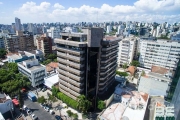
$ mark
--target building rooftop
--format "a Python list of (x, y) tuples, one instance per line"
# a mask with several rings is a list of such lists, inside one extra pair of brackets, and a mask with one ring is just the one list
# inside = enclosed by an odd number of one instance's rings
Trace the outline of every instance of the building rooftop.
[(162, 82), (149, 77), (147, 77), (141, 76), (140, 81), (138, 88), (138, 91), (142, 91), (150, 94), (151, 95), (166, 95), (166, 92), (168, 88), (168, 83), (166, 82)]
[(5, 94), (0, 93), (0, 103), (3, 103), (7, 101), (7, 100), (11, 100), (10, 96), (9, 96)]
[(152, 65), (151, 72), (162, 74), (166, 74), (168, 71), (169, 70), (163, 67), (157, 66)]
[(171, 82), (173, 80), (171, 78), (165, 75), (160, 74), (152, 72), (150, 72), (149, 71), (148, 76), (153, 77), (156, 79), (163, 80), (167, 82)]
[(52, 62), (46, 65), (46, 70), (47, 72), (51, 72), (52, 71), (58, 67), (58, 63), (56, 62)]
[(136, 67), (134, 66), (129, 66), (127, 70), (129, 72), (130, 72), (131, 75), (135, 75), (134, 74), (136, 70)]
[(117, 104), (113, 104), (108, 107), (103, 113), (101, 116), (104, 120), (121, 120), (122, 116), (123, 113), (126, 108), (122, 103), (115, 103)]

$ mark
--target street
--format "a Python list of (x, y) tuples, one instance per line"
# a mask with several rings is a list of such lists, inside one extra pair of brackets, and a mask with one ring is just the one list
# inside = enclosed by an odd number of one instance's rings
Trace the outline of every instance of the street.
[[(26, 105), (39, 119), (40, 120), (55, 120), (55, 119), (54, 115), (52, 115), (48, 112), (43, 109), (37, 102), (32, 102), (31, 100), (27, 99), (24, 101), (24, 105)], [(26, 118), (29, 120), (28, 117)]]

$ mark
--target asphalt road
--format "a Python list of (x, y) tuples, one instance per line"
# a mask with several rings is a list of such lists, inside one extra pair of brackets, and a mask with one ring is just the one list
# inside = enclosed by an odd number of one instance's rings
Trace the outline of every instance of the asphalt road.
[(52, 115), (48, 112), (43, 109), (45, 108), (43, 108), (36, 102), (32, 102), (31, 100), (27, 99), (24, 101), (24, 105), (26, 105), (30, 110), (31, 108), (31, 110), (38, 118), (38, 120), (55, 120), (55, 119), (54, 115)]

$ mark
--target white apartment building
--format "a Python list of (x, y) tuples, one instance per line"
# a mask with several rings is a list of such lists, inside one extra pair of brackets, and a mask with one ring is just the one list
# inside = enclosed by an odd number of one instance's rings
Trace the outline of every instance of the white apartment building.
[(54, 39), (56, 38), (60, 38), (60, 29), (58, 29), (54, 27), (50, 27), (50, 29), (47, 29), (48, 36)]
[(38, 60), (36, 59), (30, 59), (32, 60), (27, 60), (20, 63), (18, 63), (18, 68), (19, 72), (23, 74), (28, 77), (30, 81), (32, 86), (35, 87), (43, 83), (44, 83), (44, 77), (48, 76), (47, 75), (46, 70), (46, 66), (39, 64)]
[(118, 66), (120, 66), (126, 63), (129, 65), (132, 61), (133, 59), (137, 54), (137, 38), (133, 36), (130, 36), (123, 39), (123, 40), (119, 42), (119, 46), (118, 59)]
[(180, 42), (172, 41), (163, 40), (151, 41), (144, 40), (142, 41), (141, 41), (139, 46), (140, 48), (140, 56), (139, 58), (140, 66), (146, 68), (150, 69), (153, 66), (151, 65), (155, 65), (167, 68), (167, 69), (176, 70), (177, 65), (180, 57)]
[(170, 106), (160, 102), (156, 102), (155, 108), (154, 111), (154, 120), (161, 119), (163, 118), (167, 120), (175, 120), (174, 113), (174, 106)]

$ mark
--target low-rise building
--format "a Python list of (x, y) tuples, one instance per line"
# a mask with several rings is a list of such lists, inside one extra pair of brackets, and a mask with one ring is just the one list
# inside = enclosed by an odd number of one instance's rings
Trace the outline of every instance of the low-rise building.
[(18, 68), (19, 72), (23, 74), (28, 77), (30, 81), (32, 86), (35, 87), (39, 85), (44, 83), (44, 77), (48, 76), (47, 75), (46, 70), (46, 66), (39, 64), (38, 60), (36, 59), (30, 59), (32, 60), (28, 60), (18, 63)]
[(150, 95), (158, 95), (167, 96), (167, 95), (169, 91), (172, 80), (172, 75), (173, 77), (172, 71), (169, 71), (168, 69), (158, 66), (152, 66), (151, 72), (148, 73), (140, 77), (138, 85), (138, 91), (142, 91), (148, 93)]
[(18, 51), (18, 53), (13, 53), (15, 54), (11, 53), (7, 54), (7, 58), (9, 63), (11, 62), (15, 63), (24, 61), (30, 59), (38, 59), (40, 61), (44, 60), (43, 59), (43, 53), (39, 50), (35, 50), (31, 51), (27, 52), (29, 51)]
[(12, 100), (8, 94), (7, 96), (4, 92), (4, 94), (0, 93), (0, 113), (1, 113), (3, 114), (1, 115), (6, 114), (11, 111), (11, 113), (14, 109), (13, 105)]
[(149, 97), (150, 96), (146, 93), (135, 91), (129, 91), (122, 88), (121, 92), (120, 90), (121, 103), (117, 102), (113, 103), (99, 115), (99, 119), (102, 120), (143, 120), (144, 118), (145, 113)]
[(52, 86), (54, 86), (58, 84), (59, 80), (58, 73), (54, 73), (44, 78), (44, 86), (45, 84), (48, 88), (52, 89)]
[(53, 73), (57, 73), (58, 63), (56, 62), (52, 62), (46, 65), (47, 76), (48, 75), (49, 75)]
[(0, 48), (3, 48), (4, 50), (5, 46), (4, 41), (4, 37), (0, 35)]

